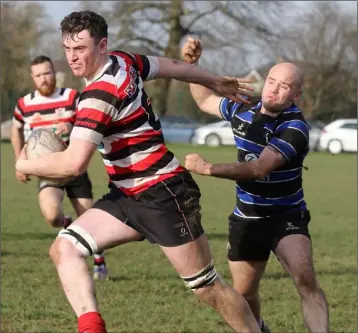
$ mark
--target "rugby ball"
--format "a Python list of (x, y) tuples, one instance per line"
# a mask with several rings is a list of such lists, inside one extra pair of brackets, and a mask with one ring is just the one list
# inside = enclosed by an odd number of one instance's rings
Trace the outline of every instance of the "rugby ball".
[[(26, 152), (28, 159), (34, 159), (43, 156), (45, 156), (51, 153), (64, 151), (67, 147), (60, 137), (52, 131), (48, 129), (35, 129), (30, 135), (27, 141), (27, 145)], [(39, 177), (40, 181), (45, 181), (47, 184), (57, 186), (62, 186), (72, 179), (72, 177), (60, 178), (51, 178)]]

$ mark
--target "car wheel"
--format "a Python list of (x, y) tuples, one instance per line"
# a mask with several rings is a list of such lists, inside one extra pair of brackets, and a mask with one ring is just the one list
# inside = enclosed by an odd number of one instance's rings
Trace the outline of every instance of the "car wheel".
[(209, 134), (205, 139), (206, 146), (207, 145), (211, 147), (217, 147), (221, 145), (221, 140), (219, 136), (215, 134)]
[(335, 140), (331, 140), (328, 144), (328, 151), (332, 154), (340, 154), (343, 150), (343, 146), (341, 141), (339, 140), (333, 139)]

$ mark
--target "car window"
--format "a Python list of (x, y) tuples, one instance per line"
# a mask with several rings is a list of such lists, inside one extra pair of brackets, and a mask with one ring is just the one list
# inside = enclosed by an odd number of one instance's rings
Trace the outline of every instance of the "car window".
[(341, 128), (348, 129), (357, 129), (357, 123), (345, 123), (347, 124), (343, 124), (341, 127)]

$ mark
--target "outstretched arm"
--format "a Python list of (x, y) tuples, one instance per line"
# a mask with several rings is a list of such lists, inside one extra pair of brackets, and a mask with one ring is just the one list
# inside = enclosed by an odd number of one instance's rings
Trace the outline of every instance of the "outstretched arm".
[(279, 152), (273, 148), (267, 146), (260, 155), (258, 159), (252, 161), (237, 163), (228, 163), (212, 164), (204, 160), (200, 155), (192, 154), (186, 156), (185, 167), (190, 171), (198, 174), (203, 175), (232, 180), (240, 182), (242, 181), (259, 180), (264, 178), (272, 172), (287, 162), (284, 156)]
[(306, 156), (308, 149), (309, 130), (307, 124), (303, 121), (298, 119), (285, 122), (278, 126), (268, 144), (262, 151), (257, 159), (250, 161), (237, 163), (217, 164), (212, 164), (207, 162), (200, 156), (196, 154), (191, 154), (186, 157), (185, 166), (188, 170), (198, 174), (233, 180), (240, 182), (242, 181), (259, 180), (264, 178), (277, 169), (289, 161), (294, 157), (298, 155), (304, 158)]
[[(198, 106), (202, 111), (216, 116), (222, 118), (222, 115), (220, 111), (220, 104), (222, 100), (224, 95), (215, 93), (214, 89), (201, 85), (191, 83), (190, 88), (193, 98)], [(189, 37), (187, 42), (184, 45), (181, 51), (181, 56), (187, 63), (192, 64), (196, 64), (200, 57), (202, 53), (202, 49), (200, 41)], [(253, 90), (246, 84), (251, 82), (250, 80), (237, 78), (239, 88), (234, 100), (229, 97), (232, 101), (240, 103), (251, 103), (242, 95), (250, 95), (250, 90)]]

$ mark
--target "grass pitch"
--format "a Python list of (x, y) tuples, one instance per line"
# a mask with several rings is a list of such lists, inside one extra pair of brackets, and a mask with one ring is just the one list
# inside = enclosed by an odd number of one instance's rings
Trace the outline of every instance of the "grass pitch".
[[(58, 232), (45, 224), (39, 210), (35, 180), (26, 185), (19, 183), (14, 176), (14, 166), (11, 145), (6, 143), (1, 145), (1, 260), (1, 292), (2, 332), (76, 332), (76, 319), (60, 287), (56, 273), (48, 256), (48, 248)], [(157, 246), (143, 242), (123, 246), (107, 251), (106, 258), (111, 277), (110, 281), (96, 282), (97, 292), (102, 314), (107, 323), (108, 332), (232, 332), (215, 311), (201, 304), (186, 288)], [(314, 258), (320, 284), (325, 291), (330, 307), (331, 332), (356, 332), (356, 242), (357, 182), (356, 155), (345, 155), (334, 156), (323, 153), (311, 153), (305, 162), (310, 170), (304, 172), (305, 195), (312, 217), (310, 229), (314, 245)], [(234, 182), (211, 178), (195, 177), (202, 191), (202, 203), (203, 223), (209, 238), (217, 269), (226, 281), (231, 282), (226, 259), (227, 217), (236, 203)], [(263, 317), (274, 332), (305, 332), (301, 315), (299, 298), (291, 280), (284, 272), (275, 257), (271, 256), (261, 287)], [(211, 148), (180, 145), (169, 146), (182, 162), (187, 153), (198, 152), (211, 161), (235, 161), (236, 151), (234, 147)], [(99, 154), (96, 154), (89, 171), (96, 199), (107, 191), (107, 178)], [(73, 214), (71, 206), (66, 198), (64, 211)]]

